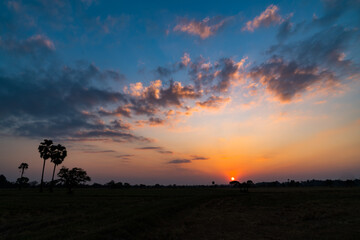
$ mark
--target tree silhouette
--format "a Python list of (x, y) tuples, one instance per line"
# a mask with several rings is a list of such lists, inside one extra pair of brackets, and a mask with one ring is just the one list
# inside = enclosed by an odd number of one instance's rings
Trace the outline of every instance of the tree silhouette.
[(57, 145), (53, 145), (50, 147), (51, 155), (51, 162), (55, 163), (54, 164), (52, 179), (50, 187), (50, 190), (52, 193), (53, 189), (54, 181), (54, 177), (56, 166), (62, 163), (67, 155), (67, 151), (65, 147), (59, 144)]
[(72, 193), (72, 188), (75, 186), (79, 185), (80, 183), (84, 183), (87, 181), (91, 181), (91, 179), (83, 169), (79, 168), (74, 168), (70, 170), (67, 168), (63, 166), (60, 170), (58, 174), (57, 174), (60, 179), (58, 180), (61, 182), (68, 188), (68, 193)]
[(24, 170), (27, 169), (28, 169), (28, 164), (26, 163), (21, 163), (19, 167), (17, 168), (20, 169), (21, 169), (21, 179), (23, 176)]
[(25, 181), (25, 179), (23, 179), (23, 174), (25, 169), (28, 169), (28, 164), (26, 163), (21, 163), (19, 167), (17, 168), (20, 169), (21, 169), (21, 177), (18, 179), (19, 185), (20, 183), (19, 188), (21, 189), (23, 183), (28, 181)]
[(29, 178), (25, 177), (20, 177), (22, 178), (18, 178), (16, 182), (18, 185), (19, 183), (19, 189), (21, 189), (21, 187), (29, 182)]
[(51, 149), (50, 149), (53, 143), (53, 141), (52, 140), (44, 139), (44, 141), (40, 143), (40, 144), (38, 148), (39, 154), (40, 152), (40, 157), (44, 159), (42, 171), (41, 182), (40, 188), (40, 192), (44, 191), (43, 190), (43, 180), (45, 165), (46, 160), (50, 158), (51, 156)]

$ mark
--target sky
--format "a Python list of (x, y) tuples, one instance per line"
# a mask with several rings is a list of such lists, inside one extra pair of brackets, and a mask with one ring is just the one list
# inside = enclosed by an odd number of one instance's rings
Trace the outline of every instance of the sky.
[[(94, 182), (105, 183), (111, 180), (139, 184), (195, 184), (228, 183), (231, 177), (241, 181), (278, 181), (316, 179), (351, 179), (360, 178), (360, 0), (296, 1), (104, 1), (89, 0), (75, 1), (30, 1), (0, 0), (0, 172), (13, 182), (20, 176), (18, 166), (23, 162), (30, 164), (24, 175), (39, 183), (43, 162), (37, 148), (44, 138), (67, 147), (68, 155), (61, 166), (84, 168)], [(45, 180), (50, 181), (53, 165), (48, 159), (46, 163)]]

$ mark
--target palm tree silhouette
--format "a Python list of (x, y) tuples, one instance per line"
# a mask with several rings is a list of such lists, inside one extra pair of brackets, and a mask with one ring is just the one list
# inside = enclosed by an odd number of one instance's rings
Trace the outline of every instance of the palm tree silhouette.
[(51, 162), (55, 163), (54, 164), (53, 172), (52, 177), (51, 185), (50, 189), (51, 193), (53, 191), (54, 179), (54, 175), (57, 164), (58, 165), (62, 163), (67, 155), (67, 151), (65, 147), (60, 144), (56, 145), (52, 145), (50, 148), (51, 152)]
[(23, 183), (27, 181), (23, 178), (23, 176), (24, 170), (27, 169), (28, 169), (28, 164), (26, 163), (21, 163), (19, 167), (17, 168), (20, 169), (21, 169), (21, 176), (18, 180), (19, 184), (19, 189), (21, 189)]
[(44, 139), (44, 141), (40, 143), (39, 147), (38, 148), (39, 154), (40, 152), (40, 157), (44, 159), (42, 171), (41, 183), (40, 188), (40, 192), (44, 191), (43, 190), (43, 180), (45, 165), (46, 160), (50, 158), (51, 156), (51, 149), (50, 149), (53, 143), (53, 141), (52, 140)]
[(20, 169), (21, 169), (21, 179), (23, 176), (24, 170), (27, 169), (28, 169), (28, 164), (26, 163), (21, 163), (19, 167), (17, 168)]

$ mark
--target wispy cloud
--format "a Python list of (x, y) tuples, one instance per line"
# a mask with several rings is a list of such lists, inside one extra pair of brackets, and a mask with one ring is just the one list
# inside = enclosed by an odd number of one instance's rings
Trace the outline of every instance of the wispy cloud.
[(157, 152), (164, 154), (173, 154), (173, 152), (172, 151), (164, 150), (160, 150)]
[(175, 159), (167, 162), (170, 164), (178, 164), (187, 163), (191, 163), (191, 160), (187, 159)]
[(196, 102), (197, 105), (204, 108), (217, 109), (219, 108), (226, 103), (227, 103), (231, 100), (230, 97), (224, 98), (226, 97), (216, 96), (210, 96), (206, 101), (200, 102)]
[(138, 150), (161, 150), (162, 148), (163, 147), (153, 146), (147, 146), (149, 147), (145, 147), (135, 148)]
[(205, 39), (215, 34), (220, 28), (224, 26), (224, 25), (228, 19), (226, 19), (218, 17), (210, 19), (209, 16), (201, 21), (192, 20), (184, 19), (178, 24), (173, 28), (173, 31), (179, 31), (187, 33), (191, 35), (196, 35), (203, 39)]
[(5, 50), (13, 53), (19, 55), (43, 56), (45, 54), (55, 51), (55, 45), (52, 40), (51, 40), (47, 37), (44, 35), (34, 35), (24, 40), (18, 40), (13, 38), (9, 38), (1, 39), (0, 37), (0, 47)]
[(190, 156), (193, 158), (190, 160), (207, 160), (210, 158), (201, 156), (195, 155)]
[(95, 153), (113, 153), (117, 151), (111, 150), (87, 150), (82, 152), (87, 153), (92, 153), (90, 154)]
[(266, 10), (256, 17), (251, 21), (248, 21), (244, 27), (241, 29), (244, 31), (249, 31), (253, 32), (256, 28), (263, 27), (269, 27), (270, 25), (274, 25), (282, 23), (284, 20), (278, 13), (279, 8), (275, 5), (270, 5), (270, 6), (266, 8)]

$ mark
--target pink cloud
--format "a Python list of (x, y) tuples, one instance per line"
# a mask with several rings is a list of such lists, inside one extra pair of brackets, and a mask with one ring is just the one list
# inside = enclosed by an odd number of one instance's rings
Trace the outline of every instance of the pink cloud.
[(184, 56), (180, 59), (182, 60), (181, 63), (185, 66), (187, 66), (190, 62), (191, 61), (190, 56), (188, 53), (184, 53)]
[(197, 35), (201, 37), (203, 39), (205, 39), (215, 34), (225, 23), (227, 19), (223, 19), (216, 22), (218, 23), (211, 24), (211, 23), (216, 21), (217, 20), (212, 19), (211, 21), (208, 17), (199, 22), (199, 21), (194, 20), (188, 21), (189, 20), (184, 20), (184, 22), (180, 23), (173, 28), (173, 31), (178, 31), (185, 32), (191, 35)]
[(276, 5), (270, 5), (267, 9), (258, 16), (253, 19), (252, 21), (248, 21), (246, 24), (242, 29), (244, 31), (248, 31), (253, 32), (256, 28), (263, 27), (269, 27), (270, 25), (274, 25), (282, 23), (285, 20), (277, 13), (279, 9)]

